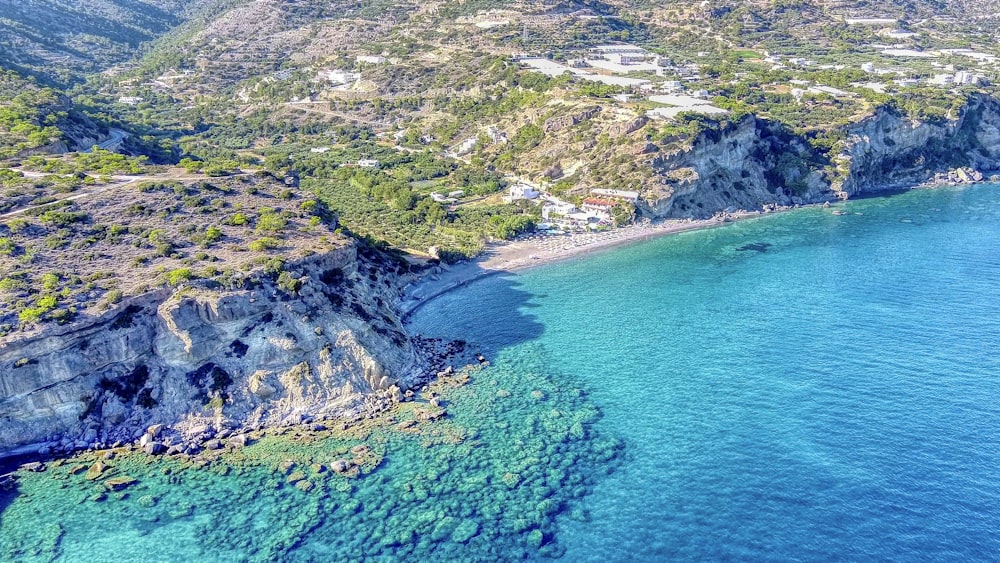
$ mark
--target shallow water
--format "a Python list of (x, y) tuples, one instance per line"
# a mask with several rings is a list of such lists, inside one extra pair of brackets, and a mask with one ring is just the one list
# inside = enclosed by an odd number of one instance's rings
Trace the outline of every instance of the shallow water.
[[(573, 374), (605, 415), (595, 428), (625, 440), (629, 460), (582, 501), (590, 522), (561, 521), (558, 536), (568, 560), (673, 559), (1000, 559), (1000, 249), (1000, 186), (983, 186), (912, 191), (895, 197), (849, 202), (840, 216), (819, 208), (761, 218), (707, 231), (688, 233), (478, 284), (445, 297), (420, 312), (415, 321), (429, 332), (459, 334), (512, 354), (524, 345), (541, 346), (559, 371)], [(494, 314), (515, 320), (531, 334), (522, 339), (480, 321)], [(504, 310), (513, 291), (525, 295), (516, 315)]]
[[(568, 561), (695, 559), (997, 559), (1000, 551), (1000, 258), (1000, 186), (918, 191), (842, 205), (845, 216), (813, 208), (674, 236), (508, 276), (488, 278), (442, 297), (415, 313), (412, 327), (426, 334), (465, 338), (494, 360), (467, 385), (442, 390), (450, 417), (401, 432), (395, 423), (414, 418), (413, 404), (396, 413), (394, 422), (340, 433), (266, 439), (204, 470), (121, 457), (95, 482), (69, 471), (88, 460), (21, 476), (18, 494), (0, 497), (0, 560), (122, 561), (127, 560), (502, 560), (560, 557)], [(357, 479), (317, 472), (313, 466), (351, 457), (350, 448), (363, 442), (371, 450)], [(117, 474), (139, 479), (123, 492), (106, 492), (105, 479)], [(294, 485), (308, 480), (307, 493)]]
[[(426, 402), (406, 403), (393, 413), (393, 420), (349, 430), (268, 437), (200, 470), (175, 461), (150, 459), (140, 455), (119, 455), (107, 461), (108, 469), (95, 480), (84, 472), (96, 462), (93, 458), (76, 459), (41, 473), (21, 473), (16, 496), (7, 495), (0, 519), (0, 561), (308, 561), (461, 559), (478, 560), (517, 559), (560, 556), (565, 549), (555, 536), (557, 514), (585, 522), (589, 517), (576, 501), (589, 492), (596, 481), (620, 465), (622, 442), (600, 436), (591, 429), (600, 414), (580, 389), (566, 384), (570, 379), (546, 369), (541, 350), (526, 347), (515, 357), (501, 356), (488, 370), (473, 373), (471, 385), (437, 388), (450, 417), (400, 431), (399, 422), (419, 420), (415, 409), (431, 409)], [(334, 460), (357, 459), (361, 467), (356, 478), (331, 473)], [(120, 491), (109, 491), (109, 480), (128, 476), (138, 482)], [(351, 453), (361, 443), (369, 453)]]

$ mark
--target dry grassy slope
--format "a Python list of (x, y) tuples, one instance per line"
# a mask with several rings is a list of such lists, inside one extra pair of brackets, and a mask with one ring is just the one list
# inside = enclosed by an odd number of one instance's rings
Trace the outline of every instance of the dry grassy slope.
[[(638, 108), (612, 102), (607, 99), (583, 99), (572, 97), (555, 97), (543, 106), (530, 108), (492, 124), (513, 140), (521, 128), (531, 125), (539, 127), (544, 134), (538, 145), (517, 155), (510, 171), (540, 180), (556, 182), (562, 179), (572, 179), (572, 193), (584, 194), (591, 188), (610, 187), (639, 189), (652, 181), (652, 170), (647, 163), (658, 149), (647, 141), (649, 123)], [(494, 157), (511, 148), (503, 144), (492, 144), (482, 149), (479, 156)], [(484, 121), (477, 130), (483, 131), (488, 124)], [(477, 128), (467, 128), (468, 133), (474, 132)]]
[[(332, 231), (336, 226), (334, 218), (315, 219), (308, 196), (267, 177), (247, 176), (181, 185), (161, 185), (152, 189), (136, 183), (80, 199), (67, 206), (54, 206), (50, 213), (25, 215), (0, 220), (0, 237), (8, 241), (9, 252), (0, 252), (0, 327), (9, 330), (19, 325), (17, 313), (27, 307), (38, 306), (40, 297), (57, 296), (56, 307), (41, 319), (69, 320), (62, 316), (71, 309), (79, 313), (96, 313), (123, 296), (140, 294), (170, 281), (171, 273), (188, 270), (195, 282), (236, 286), (253, 273), (277, 266), (275, 258), (291, 262), (313, 254), (327, 252), (346, 244), (346, 238)], [(175, 273), (173, 281), (183, 281), (184, 275)], [(210, 228), (218, 229), (218, 233), (207, 234)]]

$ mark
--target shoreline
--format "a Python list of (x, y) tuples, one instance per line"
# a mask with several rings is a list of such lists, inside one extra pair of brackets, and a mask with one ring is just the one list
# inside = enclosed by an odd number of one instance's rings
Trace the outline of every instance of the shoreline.
[[(631, 244), (675, 234), (718, 227), (749, 218), (765, 216), (797, 208), (783, 208), (772, 211), (741, 211), (707, 219), (668, 219), (653, 223), (647, 222), (601, 232), (560, 235), (536, 235), (514, 240), (490, 244), (485, 252), (475, 259), (446, 266), (439, 266), (407, 286), (399, 305), (404, 322), (415, 312), (438, 297), (487, 277), (526, 270)], [(820, 204), (810, 204), (799, 208), (813, 207)]]
[[(496, 275), (514, 273), (647, 240), (686, 232), (713, 228), (752, 218), (817, 207), (832, 207), (845, 201), (826, 201), (759, 211), (737, 211), (706, 219), (667, 219), (656, 222), (646, 222), (601, 232), (564, 235), (536, 235), (525, 238), (491, 243), (483, 253), (475, 259), (450, 265), (437, 266), (406, 286), (398, 305), (401, 311), (401, 319), (405, 324), (411, 315), (427, 304), (441, 296), (482, 279)], [(932, 189), (994, 183), (988, 179), (976, 182), (948, 183), (929, 181), (859, 196), (851, 199), (884, 198), (918, 189)]]

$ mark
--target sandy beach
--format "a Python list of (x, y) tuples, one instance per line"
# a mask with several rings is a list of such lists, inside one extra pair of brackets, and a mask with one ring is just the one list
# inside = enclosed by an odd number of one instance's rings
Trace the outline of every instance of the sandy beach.
[(579, 233), (555, 235), (534, 234), (511, 241), (491, 244), (484, 253), (472, 261), (440, 266), (440, 271), (431, 272), (407, 287), (400, 305), (404, 318), (428, 302), (445, 293), (487, 276), (527, 269), (630, 243), (682, 232), (719, 226), (733, 220), (762, 215), (758, 212), (749, 213), (729, 214), (726, 219), (716, 218), (701, 220), (670, 220), (654, 223), (643, 223), (601, 232)]

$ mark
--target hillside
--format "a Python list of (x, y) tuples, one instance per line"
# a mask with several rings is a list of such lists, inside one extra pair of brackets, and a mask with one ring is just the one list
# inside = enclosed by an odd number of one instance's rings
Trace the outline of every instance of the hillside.
[[(30, 193), (28, 201), (41, 202), (16, 215), (8, 210), (0, 229), (0, 291), (4, 295), (0, 309), (0, 333), (41, 320), (70, 321), (77, 314), (93, 313), (110, 307), (125, 297), (139, 295), (157, 287), (190, 283), (239, 288), (252, 273), (260, 271), (276, 279), (281, 287), (293, 292), (299, 287), (295, 277), (285, 272), (283, 265), (317, 253), (326, 253), (344, 244), (345, 238), (333, 233), (337, 221), (319, 202), (265, 175), (241, 176), (215, 181), (133, 181), (134, 176), (114, 178), (106, 186), (94, 181), (79, 182), (76, 176), (53, 175), (30, 179), (11, 174), (2, 179), (8, 193)], [(60, 194), (79, 194), (73, 201)]]
[[(722, 130), (751, 113), (800, 138), (826, 163), (848, 148), (844, 130), (890, 103), (914, 119), (953, 119), (970, 95), (993, 92), (998, 70), (992, 32), (970, 13), (971, 3), (936, 1), (767, 0), (652, 3), (632, 0), (527, 2), (512, 0), (408, 3), (248, 0), (161, 6), (162, 19), (137, 21), (136, 26), (151, 30), (176, 25), (133, 62), (93, 76), (65, 99), (55, 90), (11, 100), (6, 156), (87, 149), (94, 141), (123, 136), (116, 149), (157, 163), (184, 164), (192, 174), (213, 174), (249, 167), (298, 176), (355, 233), (414, 253), (450, 259), (477, 254), (489, 240), (513, 237), (543, 220), (541, 206), (504, 200), (502, 190), (523, 180), (577, 205), (597, 187), (633, 190), (654, 199), (683, 174), (654, 165), (689, 146), (705, 130)], [(823, 175), (836, 182), (839, 169), (827, 163)], [(615, 222), (631, 220), (633, 208), (620, 211)], [(961, 84), (937, 82), (961, 75)]]
[(85, 2), (72, 2), (64, 0), (44, 0), (32, 2), (1, 0), (0, 8), (0, 67), (63, 85), (81, 80), (88, 74), (102, 71), (114, 64), (126, 61), (138, 55), (141, 44), (152, 40), (180, 24), (185, 18), (210, 2), (204, 1), (187, 2), (172, 0), (154, 2), (146, 0), (92, 0)]

